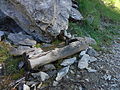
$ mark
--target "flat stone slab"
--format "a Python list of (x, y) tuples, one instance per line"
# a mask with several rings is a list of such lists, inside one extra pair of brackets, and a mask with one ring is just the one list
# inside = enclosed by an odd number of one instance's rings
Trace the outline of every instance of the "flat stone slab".
[(11, 33), (8, 35), (8, 39), (11, 41), (12, 41), (13, 44), (18, 45), (32, 46), (36, 44), (36, 41), (34, 40), (33, 39), (31, 36), (20, 33)]

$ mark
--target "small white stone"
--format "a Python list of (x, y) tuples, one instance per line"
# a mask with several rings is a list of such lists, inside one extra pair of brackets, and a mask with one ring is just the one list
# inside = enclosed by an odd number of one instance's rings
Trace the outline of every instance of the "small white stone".
[(0, 42), (2, 38), (2, 36), (4, 36), (4, 32), (2, 31), (0, 31)]
[(4, 35), (4, 32), (2, 31), (0, 31), (0, 37)]
[(91, 56), (89, 61), (90, 63), (93, 62), (97, 61), (97, 58)]
[(49, 75), (46, 73), (41, 71), (41, 72), (36, 73), (32, 73), (32, 76), (35, 78), (41, 78), (42, 81), (46, 81), (44, 80), (49, 79)]
[(89, 79), (84, 79), (88, 82), (89, 82)]
[(41, 80), (44, 81), (47, 79), (49, 79), (49, 75), (48, 74), (44, 72), (40, 72)]
[(43, 83), (42, 82), (36, 87), (39, 89), (40, 89)]
[(64, 30), (64, 36), (65, 36), (69, 38), (73, 37), (72, 36), (69, 32), (68, 34), (66, 30)]
[(80, 55), (78, 56), (80, 57), (86, 54), (86, 51), (81, 51)]
[(99, 55), (94, 49), (90, 47), (90, 48), (87, 49), (86, 53), (91, 56), (96, 57)]
[(54, 65), (52, 64), (47, 64), (46, 66), (45, 64), (43, 70), (45, 71), (52, 70), (56, 69)]
[(57, 86), (59, 82), (55, 81), (53, 81), (53, 86)]
[(30, 90), (30, 87), (28, 85), (24, 84), (23, 86), (23, 90)]
[(111, 80), (112, 76), (110, 75), (105, 75), (102, 77), (106, 80)]
[(74, 19), (76, 20), (80, 20), (84, 18), (83, 17), (79, 11), (74, 8), (71, 8), (70, 16)]
[(2, 64), (0, 64), (0, 69), (2, 69)]
[(76, 73), (72, 70), (70, 70), (71, 74), (75, 74)]
[(84, 55), (83, 56), (79, 61), (78, 64), (78, 68), (82, 69), (87, 68), (88, 68), (88, 61), (90, 60), (90, 56), (86, 54)]
[(81, 86), (79, 86), (79, 90), (83, 90)]
[(87, 72), (97, 72), (97, 70), (93, 69), (92, 70), (90, 66), (89, 68), (85, 68), (89, 71)]
[(73, 64), (77, 59), (76, 58), (76, 57), (72, 57), (74, 58), (66, 59), (59, 65), (66, 66)]
[(59, 81), (60, 80), (68, 73), (69, 69), (70, 66), (69, 66), (62, 68), (57, 74), (56, 81)]
[(82, 76), (78, 75), (76, 76), (79, 78)]

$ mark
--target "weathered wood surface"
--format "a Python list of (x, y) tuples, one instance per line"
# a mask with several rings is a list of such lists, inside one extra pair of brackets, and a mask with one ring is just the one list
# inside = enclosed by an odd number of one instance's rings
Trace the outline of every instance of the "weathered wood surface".
[(35, 68), (36, 67), (41, 66), (45, 64), (53, 62), (57, 60), (62, 59), (75, 54), (83, 50), (88, 48), (88, 45), (82, 43), (78, 41), (71, 43), (68, 45), (62, 48), (56, 48), (53, 50), (46, 52), (36, 53), (38, 54), (31, 53), (30, 55), (30, 53), (26, 55), (29, 55), (27, 61), (31, 69)]

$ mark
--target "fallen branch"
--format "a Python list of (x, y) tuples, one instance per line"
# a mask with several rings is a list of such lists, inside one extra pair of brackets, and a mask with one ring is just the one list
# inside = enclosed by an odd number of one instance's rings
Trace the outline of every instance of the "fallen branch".
[(40, 53), (38, 54), (37, 52), (37, 55), (32, 55), (32, 57), (29, 57), (29, 55), (27, 61), (31, 69), (35, 68), (36, 67), (41, 66), (48, 63), (61, 59), (62, 59), (75, 54), (83, 50), (88, 48), (88, 45), (82, 43), (78, 41), (71, 43), (68, 45), (62, 48), (56, 48), (53, 50), (46, 52)]

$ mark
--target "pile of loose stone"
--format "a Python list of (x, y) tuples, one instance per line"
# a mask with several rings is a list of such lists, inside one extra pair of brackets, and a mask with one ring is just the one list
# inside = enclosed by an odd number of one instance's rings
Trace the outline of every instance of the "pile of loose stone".
[[(61, 69), (57, 69), (54, 64), (48, 64), (43, 66), (41, 70), (41, 71), (33, 73), (31, 73), (33, 72), (29, 73), (29, 76), (26, 81), (25, 78), (27, 77), (24, 77), (14, 83), (13, 85), (15, 85), (19, 83), (19, 88), (23, 87), (24, 89), (25, 90), (29, 90), (34, 88), (34, 90), (44, 89), (45, 88), (50, 86), (57, 87), (57, 84), (59, 87), (59, 82), (61, 82), (63, 78), (67, 76), (69, 72), (72, 72), (71, 67), (75, 65), (76, 63), (78, 67), (78, 69), (82, 70), (85, 69), (89, 71), (87, 72), (97, 72), (97, 70), (93, 69), (90, 67), (88, 67), (90, 63), (97, 61), (97, 58), (94, 57), (98, 56), (98, 54), (95, 50), (90, 47), (90, 48), (87, 49), (87, 50), (80, 52), (79, 57), (74, 57), (63, 60), (62, 64), (61, 62), (60, 64), (62, 68)], [(44, 85), (46, 86), (43, 85), (46, 83), (48, 83), (49, 81), (49, 85)], [(17, 87), (16, 85), (14, 88)], [(23, 86), (20, 85), (22, 84)]]
[[(72, 65), (77, 64), (77, 67), (82, 70), (83, 69), (89, 70), (87, 71), (90, 72), (97, 72), (97, 70), (95, 70), (90, 67), (89, 66), (90, 63), (95, 61), (97, 60), (96, 56), (98, 56), (98, 53), (91, 47), (90, 47), (85, 50), (80, 52), (80, 54), (75, 57), (76, 56), (62, 60), (64, 61), (58, 66), (62, 67), (60, 69), (55, 67), (55, 65), (51, 63), (52, 64), (47, 64), (43, 66), (39, 69), (39, 71), (32, 73), (34, 72), (27, 71), (27, 78), (26, 76), (22, 78), (21, 79), (11, 83), (10, 86), (14, 88), (19, 88), (21, 90), (20, 88), (25, 88), (23, 89), (25, 90), (29, 90), (33, 88), (34, 88), (34, 90), (45, 88), (43, 83), (50, 81), (51, 86), (55, 86), (59, 85), (59, 83), (62, 79), (63, 78), (72, 70), (70, 69)], [(42, 50), (41, 48), (37, 49), (39, 48), (34, 47), (37, 43), (31, 36), (26, 34), (23, 32), (13, 33), (9, 33), (4, 31), (0, 31), (0, 35), (1, 41), (2, 41), (10, 45), (11, 47), (11, 49), (10, 54), (16, 56), (16, 55), (18, 56), (31, 51), (35, 51), (37, 53), (41, 52)], [(18, 66), (19, 70), (20, 69), (25, 67), (23, 67), (25, 63), (24, 61), (21, 61)], [(2, 70), (2, 64), (0, 67), (0, 70)], [(46, 44), (48, 46), (48, 48), (50, 44)]]

